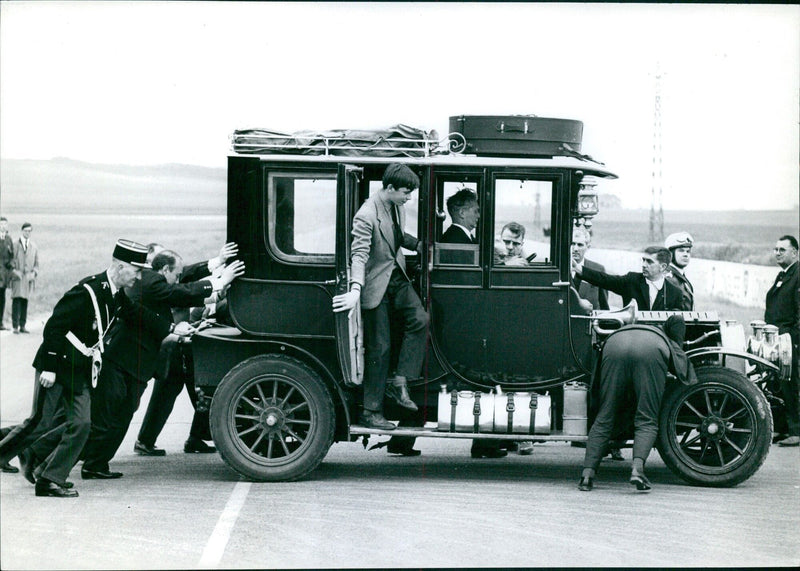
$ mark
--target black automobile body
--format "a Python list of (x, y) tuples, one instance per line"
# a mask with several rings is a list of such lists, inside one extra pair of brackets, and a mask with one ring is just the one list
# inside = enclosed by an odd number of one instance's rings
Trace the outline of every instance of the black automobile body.
[[(321, 462), (332, 443), (391, 433), (356, 425), (363, 360), (358, 313), (333, 314), (331, 299), (348, 288), (351, 222), (366, 197), (380, 189), (383, 171), (389, 163), (404, 162), (421, 176), (417, 200), (407, 203), (407, 231), (424, 241), (423, 253), (406, 252), (415, 286), (431, 318), (429, 342), (422, 378), (410, 380), (412, 396), (422, 409), (421, 422), (401, 426), (390, 434), (430, 437), (585, 441), (591, 417), (590, 384), (597, 351), (606, 333), (627, 322), (660, 323), (669, 313), (624, 310), (583, 316), (570, 285), (571, 229), (597, 213), (596, 181), (617, 178), (604, 166), (566, 144), (542, 157), (538, 151), (505, 153), (493, 146), (489, 156), (456, 152), (470, 146), (457, 134), (450, 146), (402, 132), (390, 144), (350, 145), (339, 136), (320, 135), (312, 146), (307, 140), (265, 131), (244, 133), (228, 159), (228, 240), (237, 242), (248, 273), (233, 283), (227, 296), (230, 326), (207, 329), (193, 338), (196, 385), (210, 403), (212, 435), (224, 460), (237, 472), (256, 481), (293, 480), (307, 475)], [(745, 351), (742, 327), (720, 321), (715, 312), (686, 312), (688, 348), (701, 382), (688, 388), (673, 383), (664, 400), (658, 447), (667, 465), (689, 482), (717, 486), (732, 486), (751, 476), (765, 460), (771, 438), (770, 387), (782, 373), (775, 360)], [(446, 198), (463, 187), (475, 191), (479, 201), (478, 245), (445, 244), (440, 239), (447, 224)], [(525, 225), (527, 266), (510, 267), (499, 262), (495, 254), (500, 228), (511, 220)], [(528, 429), (512, 429), (517, 414), (530, 414)], [(456, 427), (456, 413), (464, 415), (464, 405), (475, 418)], [(511, 130), (518, 140), (523, 127)]]

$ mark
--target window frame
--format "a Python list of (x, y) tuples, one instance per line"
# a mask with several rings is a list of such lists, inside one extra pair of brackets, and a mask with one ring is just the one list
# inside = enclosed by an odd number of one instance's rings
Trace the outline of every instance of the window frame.
[[(267, 215), (262, 221), (265, 227), (264, 235), (267, 249), (271, 256), (282, 262), (307, 266), (334, 266), (335, 262), (336, 234), (336, 208), (340, 199), (337, 181), (337, 171), (326, 170), (290, 168), (265, 169), (263, 183)], [(285, 252), (279, 247), (276, 239), (277, 219), (277, 208), (276, 191), (273, 180), (281, 177), (295, 179), (319, 179), (332, 180), (334, 187), (334, 201), (331, 213), (333, 251), (329, 253), (308, 253), (294, 254)]]

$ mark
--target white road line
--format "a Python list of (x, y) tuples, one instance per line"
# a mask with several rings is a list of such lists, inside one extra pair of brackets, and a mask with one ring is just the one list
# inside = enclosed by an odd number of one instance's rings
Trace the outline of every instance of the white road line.
[(218, 566), (223, 555), (240, 510), (243, 506), (251, 486), (251, 482), (239, 482), (235, 486), (227, 503), (221, 514), (198, 563), (198, 568), (214, 568)]

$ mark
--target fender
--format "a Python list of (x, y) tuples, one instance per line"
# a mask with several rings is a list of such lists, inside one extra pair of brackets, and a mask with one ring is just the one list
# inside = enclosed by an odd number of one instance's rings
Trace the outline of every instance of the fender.
[(721, 355), (741, 358), (753, 364), (759, 364), (777, 373), (780, 373), (780, 367), (772, 362), (760, 357), (744, 351), (729, 349), (722, 347), (703, 347), (701, 348), (693, 349), (686, 352), (687, 357), (692, 360), (702, 356), (713, 355)]

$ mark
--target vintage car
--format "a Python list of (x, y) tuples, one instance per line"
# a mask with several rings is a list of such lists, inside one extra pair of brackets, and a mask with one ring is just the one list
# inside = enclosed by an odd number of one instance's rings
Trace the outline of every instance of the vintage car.
[[(286, 134), (265, 130), (236, 131), (228, 164), (228, 240), (237, 242), (248, 273), (233, 283), (227, 295), (228, 326), (214, 327), (194, 336), (195, 384), (210, 413), (212, 434), (223, 460), (236, 472), (256, 481), (285, 481), (305, 477), (320, 464), (333, 443), (391, 435), (450, 438), (585, 442), (591, 422), (591, 381), (597, 352), (606, 334), (631, 321), (659, 324), (670, 314), (632, 309), (586, 314), (579, 309), (570, 280), (571, 230), (598, 213), (597, 183), (617, 177), (601, 163), (580, 152), (581, 122), (525, 116), (496, 117), (452, 116), (452, 135), (439, 142), (437, 135), (400, 125), (384, 131), (335, 131)], [(771, 402), (775, 381), (787, 372), (786, 348), (774, 337), (746, 343), (742, 325), (721, 321), (714, 311), (685, 312), (688, 351), (701, 382), (692, 386), (671, 382), (662, 406), (658, 451), (669, 468), (693, 485), (733, 486), (749, 478), (765, 462), (772, 436)], [(431, 324), (423, 377), (410, 380), (411, 395), (420, 406), (420, 414), (409, 419), (387, 402), (386, 416), (401, 423), (395, 431), (385, 431), (357, 426), (363, 362), (359, 311), (334, 315), (331, 297), (348, 289), (352, 219), (361, 202), (380, 189), (384, 169), (393, 162), (402, 162), (419, 174), (421, 185), (415, 201), (408, 202), (406, 231), (424, 241), (422, 253), (407, 252), (407, 263)], [(481, 207), (476, 244), (449, 244), (440, 240), (451, 221), (446, 209), (447, 198), (464, 187), (476, 192)], [(528, 264), (515, 266), (500, 264), (494, 254), (501, 228), (512, 220), (526, 227), (524, 251)]]

